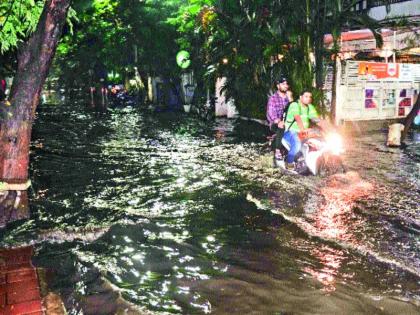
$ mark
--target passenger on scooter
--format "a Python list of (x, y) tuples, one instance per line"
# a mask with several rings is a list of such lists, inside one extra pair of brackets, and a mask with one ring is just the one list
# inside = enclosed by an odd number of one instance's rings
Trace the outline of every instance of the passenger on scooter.
[(269, 125), (271, 131), (276, 134), (273, 142), (274, 154), (274, 165), (277, 166), (283, 161), (283, 158), (280, 150), (282, 146), (281, 141), (283, 137), (284, 133), (284, 124), (283, 117), (288, 104), (293, 101), (291, 92), (286, 77), (281, 76), (275, 82), (277, 90), (269, 99), (267, 105), (267, 111), (266, 115)]
[(285, 133), (283, 139), (285, 141), (289, 148), (286, 160), (286, 168), (289, 170), (294, 170), (295, 166), (294, 161), (297, 154), (300, 150), (302, 145), (299, 135), (303, 138), (305, 138), (305, 133), (307, 133), (310, 126), (311, 121), (317, 124), (323, 125), (324, 122), (318, 118), (318, 114), (315, 107), (311, 104), (312, 100), (312, 93), (305, 89), (300, 95), (299, 100), (290, 104), (286, 114), (285, 125)]

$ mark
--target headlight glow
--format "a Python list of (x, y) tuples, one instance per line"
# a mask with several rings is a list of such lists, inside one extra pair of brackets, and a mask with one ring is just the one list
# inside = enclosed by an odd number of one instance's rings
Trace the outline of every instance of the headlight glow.
[(333, 153), (333, 154), (338, 155), (344, 152), (344, 148), (343, 141), (342, 137), (337, 133), (330, 133), (325, 137), (327, 149)]

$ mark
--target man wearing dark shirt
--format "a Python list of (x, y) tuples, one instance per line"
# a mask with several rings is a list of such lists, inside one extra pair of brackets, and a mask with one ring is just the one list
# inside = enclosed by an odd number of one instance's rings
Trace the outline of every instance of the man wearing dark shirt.
[(275, 133), (275, 137), (273, 145), (275, 151), (274, 156), (275, 161), (275, 166), (279, 166), (282, 161), (281, 150), (280, 152), (281, 145), (281, 141), (283, 137), (284, 133), (284, 123), (283, 118), (284, 112), (287, 106), (292, 100), (291, 90), (289, 92), (289, 86), (286, 78), (282, 76), (276, 82), (277, 91), (269, 99), (267, 105), (267, 112), (266, 116), (270, 127), (270, 130)]

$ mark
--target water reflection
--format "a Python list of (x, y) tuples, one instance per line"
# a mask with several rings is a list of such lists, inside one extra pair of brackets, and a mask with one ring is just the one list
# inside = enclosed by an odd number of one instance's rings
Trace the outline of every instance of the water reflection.
[(183, 309), (198, 309), (207, 314), (211, 308), (209, 301), (196, 292), (189, 289), (188, 283), (210, 279), (211, 276), (225, 272), (224, 266), (217, 262), (215, 256), (221, 247), (214, 235), (208, 235), (191, 243), (190, 236), (186, 231), (162, 222), (158, 222), (139, 225), (114, 227), (93, 245), (76, 252), (82, 264), (91, 264), (106, 274), (109, 280), (126, 294), (129, 299), (136, 303), (149, 305), (153, 309), (160, 310), (179, 311)]
[[(326, 240), (336, 243), (340, 246), (356, 249), (361, 247), (365, 248), (364, 240), (360, 236), (360, 232), (364, 230), (367, 223), (367, 218), (356, 214), (354, 211), (356, 203), (372, 193), (374, 186), (370, 183), (360, 178), (359, 174), (355, 172), (349, 172), (345, 174), (337, 174), (328, 178), (318, 191), (318, 193), (311, 196), (306, 203), (304, 207), (304, 212), (302, 217), (297, 217), (287, 216), (288, 220), (294, 222), (308, 234)], [(303, 265), (303, 271), (309, 274), (323, 284), (323, 290), (327, 292), (332, 292), (336, 290), (336, 278), (339, 276), (342, 263), (346, 258), (343, 250), (336, 249), (329, 246), (322, 246), (308, 249), (310, 253), (319, 263), (315, 265)], [(272, 205), (278, 209), (284, 209), (287, 205), (287, 201), (284, 194), (273, 191), (269, 191), (268, 195), (271, 201)], [(340, 275), (341, 279), (346, 277), (346, 275)]]
[[(354, 213), (354, 207), (356, 202), (369, 195), (373, 190), (373, 184), (361, 179), (359, 175), (355, 172), (347, 172), (349, 173), (333, 175), (329, 178), (326, 185), (320, 189), (321, 204), (312, 208), (313, 205), (306, 209), (306, 217), (309, 223), (306, 226), (314, 235), (343, 244), (351, 248), (357, 248), (361, 245), (363, 241), (357, 233), (362, 230), (366, 223), (366, 219)], [(310, 267), (305, 267), (304, 271), (309, 273), (316, 279), (324, 285), (323, 290), (327, 292), (333, 292), (336, 288), (335, 284), (342, 262), (345, 258), (344, 251), (330, 248), (322, 247), (320, 249), (311, 249), (311, 254), (318, 259), (322, 267), (318, 269)]]
[(337, 277), (343, 278), (343, 275), (339, 275), (339, 271), (343, 261), (347, 258), (343, 250), (334, 249), (330, 247), (324, 245), (319, 248), (314, 248), (310, 249), (310, 254), (314, 257), (319, 261), (320, 267), (316, 268), (315, 266), (307, 266), (303, 268), (303, 271), (311, 275), (315, 279), (319, 281), (323, 286), (322, 291), (329, 293), (334, 292), (336, 288)]
[(360, 245), (360, 239), (355, 235), (355, 231), (360, 231), (362, 227), (366, 224), (366, 219), (354, 213), (354, 207), (356, 202), (369, 195), (373, 190), (373, 184), (361, 179), (359, 175), (355, 172), (348, 172), (348, 173), (335, 175), (329, 178), (326, 185), (320, 189), (321, 204), (317, 207), (312, 209), (307, 207), (306, 212), (306, 218), (313, 222), (312, 227), (319, 236), (329, 239), (344, 241), (355, 246)]

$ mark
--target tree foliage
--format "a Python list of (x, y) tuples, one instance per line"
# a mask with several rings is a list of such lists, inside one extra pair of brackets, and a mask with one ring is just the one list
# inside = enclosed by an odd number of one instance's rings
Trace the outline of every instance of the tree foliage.
[(318, 103), (322, 103), (322, 88), (325, 75), (325, 64), (331, 63), (331, 56), (338, 52), (338, 40), (331, 51), (324, 48), (324, 34), (331, 34), (338, 39), (342, 30), (360, 27), (370, 27), (380, 43), (380, 38), (376, 29), (380, 25), (368, 16), (367, 12), (355, 13), (354, 7), (358, 0), (297, 0), (293, 1), (279, 0), (274, 1), (262, 0), (214, 1), (193, 0), (186, 6), (181, 7), (176, 17), (170, 21), (177, 26), (180, 36), (178, 42), (182, 48), (191, 49), (195, 71), (214, 81), (215, 77), (227, 76), (226, 92), (235, 99), (241, 113), (264, 117), (265, 103), (273, 81), (281, 72), (290, 78), (294, 92), (298, 93), (305, 88), (313, 88)]
[(0, 2), (0, 53), (4, 53), (9, 50), (16, 47), (18, 43), (28, 37), (29, 34), (34, 31), (43, 8), (44, 2), (43, 0), (11, 0)]
[[(159, 74), (167, 76), (174, 75), (177, 70), (175, 57), (178, 47), (176, 41), (177, 33), (175, 27), (166, 22), (177, 9), (180, 1), (96, 0), (76, 0), (73, 5), (78, 17), (78, 21), (74, 23), (74, 33), (65, 35), (58, 49), (58, 56), (55, 69), (66, 74), (66, 83), (70, 84), (82, 85), (88, 82), (89, 70), (99, 64), (109, 71), (125, 74), (136, 65), (143, 75), (155, 75)], [(137, 64), (135, 58), (135, 50), (137, 54)]]
[[(73, 0), (73, 24), (69, 22), (58, 50), (55, 75), (62, 77), (68, 85), (85, 85), (89, 80), (89, 71), (98, 64), (110, 71), (125, 73), (133, 66), (138, 66), (142, 75), (176, 77), (181, 71), (175, 64), (175, 54), (180, 49), (186, 49), (191, 53), (192, 66), (202, 94), (208, 89), (213, 90), (215, 79), (221, 76), (227, 77), (226, 91), (228, 95), (234, 98), (241, 112), (251, 115), (263, 115), (267, 94), (272, 86), (273, 79), (281, 73), (288, 75), (296, 94), (304, 88), (316, 87), (318, 92), (323, 84), (325, 65), (331, 63), (332, 56), (337, 53), (340, 31), (357, 27), (370, 27), (379, 41), (378, 24), (365, 13), (355, 13), (353, 9), (357, 0), (183, 0)], [(0, 48), (2, 53), (13, 48), (34, 29), (44, 0), (15, 0), (0, 4)], [(332, 34), (334, 39), (333, 50), (324, 49), (324, 34)], [(317, 93), (317, 101), (322, 102), (322, 95)]]

